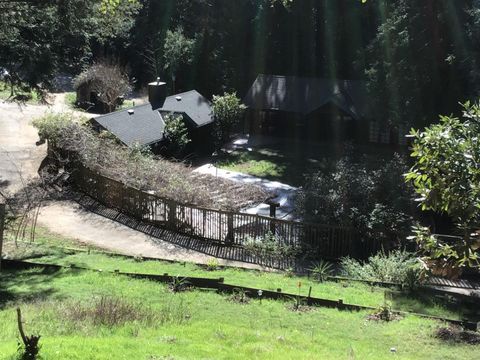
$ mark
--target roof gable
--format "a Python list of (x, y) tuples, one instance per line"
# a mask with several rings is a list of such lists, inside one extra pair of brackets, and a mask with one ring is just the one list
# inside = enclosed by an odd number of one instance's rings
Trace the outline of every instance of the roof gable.
[(149, 145), (161, 141), (163, 138), (165, 123), (162, 113), (172, 113), (184, 115), (185, 120), (192, 122), (194, 126), (199, 127), (206, 125), (213, 122), (211, 103), (197, 91), (193, 90), (191, 91), (178, 94), (167, 97), (164, 103), (163, 107), (156, 109), (149, 103), (99, 116), (93, 119), (93, 120), (105, 129), (109, 131), (123, 143), (128, 146), (137, 143), (141, 145)]
[(365, 116), (365, 97), (364, 84), (362, 81), (346, 80), (333, 80), (321, 78), (312, 78), (289, 76), (281, 76), (260, 74), (252, 85), (244, 99), (244, 103), (250, 108), (260, 110), (277, 110), (298, 113), (306, 115), (331, 102), (355, 118), (360, 118)]
[(160, 110), (163, 112), (169, 112), (185, 114), (197, 127), (203, 126), (213, 122), (211, 103), (203, 96), (195, 90), (186, 92), (167, 97), (164, 104)]
[(158, 142), (163, 139), (164, 125), (164, 121), (159, 111), (152, 109), (151, 104), (146, 104), (133, 107), (127, 110), (121, 110), (94, 118), (93, 120), (110, 132), (124, 144), (130, 146), (136, 143), (143, 146)]

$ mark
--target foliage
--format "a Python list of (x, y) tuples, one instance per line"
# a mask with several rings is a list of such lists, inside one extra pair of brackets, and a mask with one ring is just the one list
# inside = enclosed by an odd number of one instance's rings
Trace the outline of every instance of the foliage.
[(64, 135), (64, 131), (78, 120), (74, 117), (73, 113), (58, 113), (50, 112), (39, 118), (37, 118), (32, 121), (32, 125), (37, 128), (40, 139), (44, 140), (48, 139), (50, 142), (55, 143), (61, 139)]
[(246, 304), (250, 303), (250, 298), (244, 290), (240, 288), (235, 288), (234, 290), (233, 288), (232, 294), (229, 298), (230, 301), (241, 304)]
[(144, 148), (136, 146), (129, 148), (120, 145), (113, 139), (97, 136), (92, 129), (85, 125), (81, 125), (71, 114), (47, 115), (34, 121), (44, 138), (48, 139), (55, 146), (52, 150), (57, 159), (65, 163), (79, 161), (87, 167), (106, 176), (138, 189), (146, 191), (153, 191), (156, 195), (183, 203), (228, 210), (238, 209), (263, 200), (269, 196), (261, 188), (251, 185), (244, 185), (240, 186), (228, 180), (196, 174), (188, 167), (181, 163), (173, 163), (161, 158), (154, 158), (152, 154)]
[(352, 278), (372, 281), (389, 282), (408, 285), (412, 283), (412, 274), (411, 270), (414, 269), (420, 279), (420, 272), (421, 266), (419, 262), (412, 253), (400, 250), (394, 250), (388, 254), (381, 252), (369, 258), (367, 262), (363, 263), (348, 257), (342, 259), (341, 262), (342, 271), (345, 276)]
[(182, 65), (190, 64), (193, 60), (193, 51), (196, 43), (195, 39), (187, 38), (184, 34), (182, 27), (178, 27), (175, 31), (168, 30), (165, 39), (163, 56), (164, 68), (170, 75), (173, 82), (175, 78), (178, 68)]
[(186, 278), (182, 278), (177, 276), (178, 277), (174, 277), (169, 285), (169, 289), (174, 293), (182, 292), (187, 291), (192, 289), (192, 285)]
[[(466, 13), (470, 7), (464, 2), (438, 3), (433, 6), (425, 2), (414, 2), (407, 0), (383, 1), (379, 7), (376, 33), (369, 43), (359, 60), (363, 63), (367, 79), (370, 102), (370, 108), (375, 114), (378, 120), (398, 126), (412, 126), (420, 127), (433, 122), (439, 112), (449, 113), (453, 111), (459, 89), (472, 95), (476, 94), (476, 90), (465, 80), (477, 66), (471, 60), (476, 57), (469, 52), (477, 48), (473, 39), (469, 39), (467, 31), (472, 21)], [(451, 75), (458, 87), (454, 89), (448, 83)], [(464, 45), (458, 47), (459, 41)], [(441, 43), (442, 47), (437, 46)]]
[(293, 258), (297, 255), (298, 251), (294, 246), (290, 245), (284, 243), (271, 232), (267, 232), (266, 235), (253, 238), (254, 237), (248, 237), (245, 241), (243, 245), (247, 252), (254, 256), (261, 258), (272, 258), (277, 259)]
[(184, 117), (180, 115), (171, 114), (164, 117), (165, 122), (164, 135), (167, 145), (167, 152), (177, 157), (184, 153), (186, 147), (191, 141), (189, 137), (188, 130), (185, 124)]
[(219, 269), (219, 261), (215, 258), (213, 258), (207, 261), (206, 267), (208, 271), (215, 271)]
[(333, 267), (331, 263), (324, 260), (321, 260), (311, 266), (309, 270), (312, 277), (316, 280), (320, 282), (326, 281), (328, 278), (328, 276), (331, 276), (333, 271)]
[(108, 112), (114, 111), (118, 104), (118, 100), (121, 96), (125, 96), (131, 89), (130, 83), (127, 75), (122, 70), (119, 65), (103, 63), (98, 63), (93, 65), (78, 75), (74, 80), (74, 88), (77, 90), (85, 85), (89, 90), (96, 93), (100, 101), (104, 103), (107, 107)]
[(364, 160), (354, 160), (350, 157), (345, 157), (336, 162), (328, 164), (325, 168), (306, 177), (306, 183), (296, 199), (296, 213), (308, 222), (315, 222), (323, 224), (335, 224), (355, 228), (361, 239), (373, 239), (384, 244), (384, 246), (398, 245), (404, 242), (410, 228), (412, 220), (412, 189), (403, 182), (403, 175), (407, 170), (406, 163), (402, 157), (395, 155), (393, 159), (385, 163), (380, 167), (370, 169)]
[(480, 239), (476, 231), (480, 222), (480, 169), (478, 165), (480, 161), (480, 144), (478, 136), (480, 129), (480, 106), (467, 103), (464, 106), (463, 120), (453, 117), (442, 116), (439, 123), (426, 128), (423, 132), (412, 130), (411, 135), (414, 139), (411, 156), (415, 159), (415, 165), (405, 177), (406, 181), (411, 182), (419, 196), (418, 200), (423, 210), (431, 210), (438, 213), (448, 214), (455, 222), (461, 238), (452, 246), (439, 243), (436, 238), (428, 235), (421, 235), (425, 232), (418, 228), (416, 238), (425, 254), (433, 259), (441, 259), (459, 267), (478, 265), (478, 250), (480, 246)]
[(241, 121), (246, 108), (235, 93), (225, 93), (221, 96), (214, 95), (212, 109), (214, 114), (215, 124), (214, 135), (217, 149), (218, 149), (229, 140), (234, 130), (237, 128)]
[(50, 89), (54, 71), (59, 60), (57, 52), (51, 50), (59, 45), (56, 36), (60, 22), (54, 5), (44, 2), (38, 6), (29, 2), (2, 2), (0, 9), (0, 62), (2, 69), (8, 71), (4, 79), (9, 83), (12, 98), (17, 90), (27, 92), (32, 88), (38, 93), (40, 98), (44, 99), (46, 90)]

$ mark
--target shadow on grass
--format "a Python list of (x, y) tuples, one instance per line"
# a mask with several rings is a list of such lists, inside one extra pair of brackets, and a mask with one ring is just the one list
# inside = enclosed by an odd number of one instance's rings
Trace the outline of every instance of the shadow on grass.
[(447, 295), (435, 295), (427, 291), (420, 291), (410, 295), (409, 294), (393, 292), (392, 304), (392, 308), (396, 309), (400, 309), (411, 312), (445, 317), (445, 309), (449, 312), (451, 317), (461, 320), (480, 321), (480, 313), (478, 305), (473, 298), (471, 302), (464, 299), (460, 299)]
[(2, 270), (0, 273), (0, 311), (13, 303), (22, 302), (32, 302), (46, 299), (54, 296), (56, 291), (50, 285), (54, 279), (64, 276), (71, 276), (72, 274), (81, 271), (73, 269), (68, 271), (68, 274), (61, 269), (57, 269), (48, 267), (38, 267), (27, 269), (14, 269)]

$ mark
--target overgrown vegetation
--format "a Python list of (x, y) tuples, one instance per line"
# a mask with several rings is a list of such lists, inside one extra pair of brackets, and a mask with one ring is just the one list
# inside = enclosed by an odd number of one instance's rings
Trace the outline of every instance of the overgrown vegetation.
[(386, 248), (390, 248), (405, 245), (413, 220), (413, 189), (404, 183), (403, 175), (408, 169), (405, 160), (399, 155), (395, 155), (393, 159), (379, 166), (369, 166), (362, 158), (354, 159), (349, 156), (344, 157), (338, 161), (332, 161), (320, 171), (315, 172), (307, 177), (305, 185), (296, 200), (296, 213), (306, 221), (324, 224), (337, 224), (341, 226), (352, 227), (357, 231), (359, 237), (358, 242), (369, 238), (380, 243)]
[[(190, 168), (181, 163), (175, 163), (156, 157), (144, 149), (128, 148), (118, 145), (114, 140), (107, 138), (99, 138), (88, 126), (80, 124), (81, 120), (76, 120), (72, 114), (48, 114), (33, 122), (42, 138), (48, 139), (50, 147), (56, 156), (56, 160), (62, 164), (73, 163), (77, 160), (87, 167), (101, 174), (141, 190), (152, 191), (159, 196), (172, 199), (179, 202), (223, 209), (239, 209), (256, 202), (260, 202), (268, 197), (266, 193), (258, 187), (250, 185), (239, 185), (223, 179), (193, 173)], [(55, 152), (59, 148), (63, 152)]]
[[(98, 101), (105, 106), (105, 112), (111, 112), (115, 110), (120, 103), (119, 99), (127, 95), (131, 90), (130, 82), (128, 77), (118, 64), (96, 63), (79, 74), (75, 78), (73, 84), (78, 94), (85, 94), (87, 99), (77, 99), (77, 103), (81, 103), (84, 101), (90, 101), (90, 96), (92, 92), (96, 94)], [(90, 106), (99, 104), (88, 104)]]
[(278, 260), (293, 259), (299, 254), (300, 250), (291, 245), (283, 243), (276, 235), (268, 231), (264, 236), (252, 237), (247, 238), (244, 243), (243, 246), (248, 253), (255, 257), (263, 259), (271, 259)]
[(372, 281), (389, 282), (406, 285), (416, 285), (411, 276), (419, 283), (422, 273), (421, 265), (416, 257), (411, 253), (400, 250), (396, 250), (387, 254), (381, 252), (373, 256), (369, 257), (368, 261), (363, 263), (351, 258), (343, 258), (341, 262), (342, 270), (345, 276), (356, 279), (360, 279)]

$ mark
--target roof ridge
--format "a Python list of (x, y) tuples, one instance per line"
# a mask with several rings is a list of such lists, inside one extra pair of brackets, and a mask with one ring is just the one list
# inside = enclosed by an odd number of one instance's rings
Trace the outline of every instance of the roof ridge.
[[(95, 119), (107, 116), (109, 116), (126, 111), (130, 110), (131, 109), (136, 109), (141, 107), (150, 106), (152, 105), (148, 102), (146, 102), (146, 103), (133, 106), (117, 110), (104, 114), (94, 117)], [(153, 109), (154, 111), (157, 109)]]
[(190, 92), (195, 92), (201, 95), (197, 90), (193, 89), (188, 91), (183, 92), (168, 96), (167, 98), (173, 98), (183, 94), (192, 93)]

